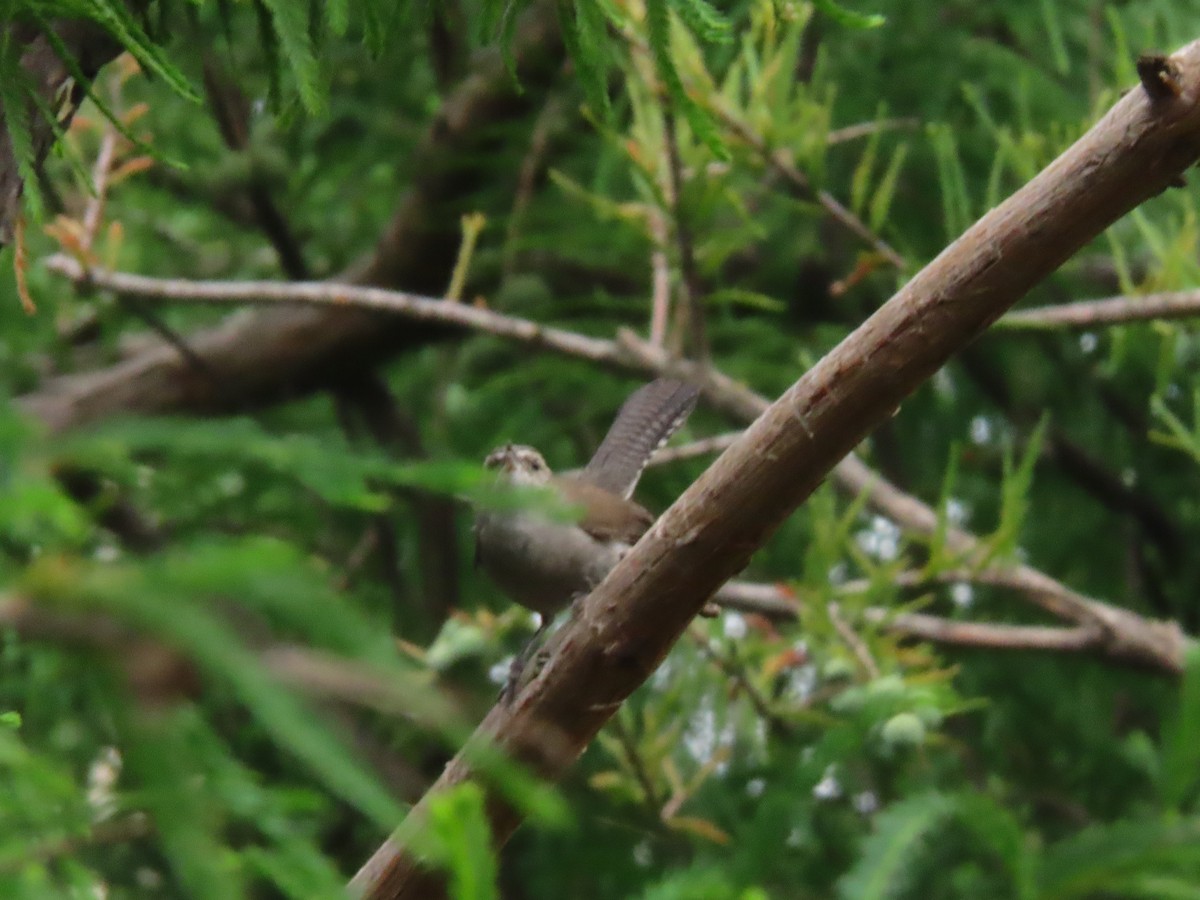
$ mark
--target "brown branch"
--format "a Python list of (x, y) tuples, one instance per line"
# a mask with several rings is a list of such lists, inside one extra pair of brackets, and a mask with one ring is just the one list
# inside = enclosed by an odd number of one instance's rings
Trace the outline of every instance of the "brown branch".
[[(869, 607), (862, 613), (866, 620), (894, 634), (934, 643), (997, 650), (1038, 650), (1052, 652), (1088, 653), (1104, 659), (1109, 641), (1104, 627), (1081, 625), (1068, 628), (958, 621), (924, 613), (901, 613), (882, 607)], [(713, 598), (724, 608), (759, 614), (775, 621), (796, 621), (799, 616), (799, 605), (788, 590), (776, 585), (730, 581)], [(998, 568), (980, 571), (950, 570), (932, 577), (921, 571), (901, 572), (892, 579), (897, 587), (920, 588), (933, 583), (971, 583), (1006, 588), (1023, 593), (1031, 587), (1019, 574), (1007, 569)], [(877, 668), (864, 643), (839, 613), (831, 613), (831, 620), (838, 632), (852, 649), (865, 671), (875, 677)], [(854, 581), (838, 586), (838, 594), (864, 593), (873, 587), (869, 581)], [(1182, 659), (1171, 664), (1169, 671), (1178, 675), (1182, 670)]]
[(885, 625), (889, 630), (921, 640), (942, 644), (999, 650), (1034, 650), (1060, 652), (1085, 652), (1094, 650), (1102, 641), (1100, 630), (1083, 626), (1067, 628), (961, 622), (921, 613), (892, 613), (886, 610), (871, 609), (866, 612), (867, 620)]
[[(870, 430), (891, 415), (912, 391), (1033, 287), (1119, 216), (1170, 186), (1200, 155), (1200, 40), (1170, 59), (1180, 87), (1179, 96), (1155, 97), (1140, 89), (1126, 93), (1100, 122), (1022, 189), (983, 217), (871, 317), (802, 376), (673, 505), (582, 604), (578, 613), (552, 638), (548, 663), (510, 706), (495, 707), (477, 730), (477, 740), (493, 741), (547, 778), (559, 778), (629, 694), (652, 673), (711, 594), (729, 578)], [(386, 841), (353, 879), (352, 889), (364, 897), (432, 897), (444, 892), (444, 885), (396, 840)], [(1041, 601), (1054, 612), (1106, 630), (1112, 650), (1161, 665), (1163, 651), (1179, 654), (1179, 633), (1162, 635), (1176, 642), (1167, 647), (1128, 642), (1121, 626), (1138, 617), (1112, 608), (1107, 616), (1081, 598), (1073, 604), (1049, 592)], [(494, 842), (503, 845), (521, 821), (518, 813), (494, 795), (489, 807)], [(473, 776), (462, 754), (446, 770), (426, 798)], [(564, 752), (548, 753), (540, 736), (548, 727), (560, 730), (571, 742)], [(406, 828), (419, 827), (426, 814), (424, 799), (411, 813)], [(978, 545), (964, 533), (946, 537), (969, 551)], [(1050, 578), (1024, 566), (1015, 568), (1030, 583)], [(697, 367), (676, 362), (672, 367), (699, 378)]]
[(1139, 322), (1192, 318), (1200, 316), (1200, 290), (1155, 293), (1137, 296), (1126, 296), (1025, 309), (1008, 314), (997, 324), (1006, 330), (1023, 331), (1037, 331), (1067, 329), (1082, 329)]
[[(1109, 657), (1110, 638), (1105, 628), (1094, 625), (1082, 625), (1066, 628), (958, 621), (923, 613), (899, 613), (883, 607), (868, 607), (863, 613), (865, 619), (895, 634), (935, 643), (1001, 650), (1034, 650), (1088, 653), (1101, 659)], [(773, 621), (798, 621), (800, 603), (786, 587), (774, 584), (731, 581), (722, 587), (713, 598), (723, 608), (761, 615)], [(999, 567), (977, 571), (955, 569), (931, 575), (920, 571), (900, 572), (891, 579), (897, 587), (922, 588), (932, 584), (968, 583), (1008, 589), (1024, 594), (1035, 587), (1018, 571)], [(1038, 590), (1050, 588), (1061, 595), (1093, 605), (1099, 602), (1076, 594), (1057, 582), (1036, 584)], [(847, 582), (838, 586), (837, 593), (844, 595), (867, 592), (874, 587), (869, 580)], [(1182, 673), (1183, 659), (1164, 654), (1160, 670), (1176, 675)], [(1138, 630), (1163, 629), (1165, 638), (1172, 626), (1139, 620)]]
[(712, 601), (723, 609), (758, 614), (777, 621), (796, 621), (799, 616), (799, 604), (793, 591), (783, 585), (772, 583), (761, 583), (733, 580), (723, 585), (713, 596)]
[(617, 363), (622, 355), (621, 347), (614, 341), (593, 338), (474, 306), (412, 293), (331, 282), (209, 281), (158, 278), (96, 269), (85, 270), (76, 259), (57, 253), (44, 261), (47, 268), (83, 286), (109, 290), (126, 297), (223, 305), (252, 304), (287, 306), (303, 306), (391, 313), (404, 319), (435, 324), (457, 330), (479, 331), (597, 363)]
[[(96, 271), (88, 274), (94, 285), (145, 298), (185, 299), (221, 303), (241, 302), (304, 303), (342, 305), (351, 303), (462, 328), (474, 329), (615, 368), (633, 368), (649, 374), (688, 374), (701, 384), (710, 403), (737, 418), (751, 421), (767, 408), (767, 401), (717, 371), (671, 361), (662, 349), (649, 346), (627, 331), (616, 341), (605, 341), (472, 307), (397, 292), (324, 283), (230, 282), (197, 282)], [(1103, 632), (1111, 635), (1105, 645), (1112, 658), (1177, 673), (1182, 665), (1182, 636), (1176, 625), (1149, 621), (1133, 613), (1085, 598), (1030, 566), (1016, 566), (1012, 571), (1023, 573), (1024, 592), (1051, 615), (1091, 627), (1103, 624)], [(931, 536), (938, 528), (938, 516), (932, 509), (887, 482), (852, 455), (839, 462), (833, 474), (840, 487), (854, 495), (867, 491), (871, 505), (911, 531)], [(945, 534), (950, 548), (967, 560), (983, 552), (978, 538), (961, 529), (949, 528)], [(55, 256), (47, 263), (53, 270), (81, 280), (85, 275), (76, 260)], [(733, 436), (722, 436), (712, 441), (722, 445), (733, 443)]]
[[(1183, 671), (1185, 651), (1189, 641), (1176, 622), (1148, 619), (1125, 609), (1087, 598), (1029, 565), (1016, 564), (987, 571), (992, 582), (1017, 590), (1037, 606), (1056, 617), (1099, 632), (1093, 647), (1107, 658), (1176, 675)], [(938, 530), (938, 517), (934, 510), (884, 480), (854, 456), (848, 456), (834, 470), (840, 487), (851, 492), (868, 491), (870, 505), (908, 530), (932, 537)], [(979, 557), (985, 550), (979, 538), (955, 526), (947, 526), (942, 533), (947, 547), (967, 561)], [(971, 577), (977, 581), (986, 576), (977, 573)]]

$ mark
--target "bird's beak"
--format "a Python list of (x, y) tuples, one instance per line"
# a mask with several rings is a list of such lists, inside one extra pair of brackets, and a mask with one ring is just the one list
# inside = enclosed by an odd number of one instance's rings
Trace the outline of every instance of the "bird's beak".
[(493, 451), (485, 458), (484, 465), (486, 469), (493, 470), (499, 470), (505, 473), (511, 473), (513, 470), (513, 463), (514, 455), (512, 451), (513, 444), (509, 443), (504, 446)]

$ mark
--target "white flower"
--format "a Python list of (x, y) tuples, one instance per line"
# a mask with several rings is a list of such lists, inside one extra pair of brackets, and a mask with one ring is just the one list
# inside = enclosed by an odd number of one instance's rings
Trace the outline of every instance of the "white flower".
[(835, 767), (832, 763), (826, 770), (822, 778), (813, 788), (813, 796), (820, 800), (833, 800), (839, 798), (842, 793), (842, 788), (835, 774)]

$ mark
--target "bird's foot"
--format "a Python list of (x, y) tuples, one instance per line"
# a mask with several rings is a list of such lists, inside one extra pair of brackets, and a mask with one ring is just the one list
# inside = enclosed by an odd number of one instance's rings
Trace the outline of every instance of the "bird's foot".
[(510, 663), (508, 675), (499, 697), (499, 702), (506, 707), (511, 704), (522, 686), (524, 673), (531, 657), (535, 657), (539, 660), (534, 673), (534, 678), (546, 660), (543, 653), (535, 654), (539, 643), (551, 620), (543, 614), (538, 628), (534, 634)]

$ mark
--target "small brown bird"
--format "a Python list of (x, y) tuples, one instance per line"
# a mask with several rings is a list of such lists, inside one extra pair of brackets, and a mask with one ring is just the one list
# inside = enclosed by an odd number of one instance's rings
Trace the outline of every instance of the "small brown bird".
[[(696, 405), (699, 389), (677, 380), (662, 378), (640, 388), (624, 403), (599, 448), (583, 471), (554, 476), (541, 454), (530, 447), (510, 444), (495, 450), (485, 459), (485, 467), (496, 471), (500, 480), (513, 486), (548, 487), (566, 504), (583, 510), (577, 522), (557, 521), (530, 509), (513, 512), (479, 511), (476, 520), (476, 560), (503, 592), (516, 602), (540, 614), (541, 623), (532, 645), (559, 611), (594, 588), (653, 523), (655, 516), (629, 498), (651, 456), (683, 423)], [(527, 651), (513, 663), (518, 677)]]

